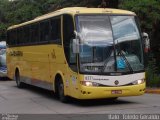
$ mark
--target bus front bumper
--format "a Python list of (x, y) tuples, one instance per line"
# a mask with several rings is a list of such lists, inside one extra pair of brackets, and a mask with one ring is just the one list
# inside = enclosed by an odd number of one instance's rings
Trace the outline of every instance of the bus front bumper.
[(132, 96), (136, 96), (143, 95), (145, 92), (145, 86), (146, 86), (144, 82), (143, 84), (137, 85), (128, 86), (114, 87), (92, 87), (82, 86), (80, 92), (78, 100), (79, 99), (97, 99), (108, 98), (119, 97)]

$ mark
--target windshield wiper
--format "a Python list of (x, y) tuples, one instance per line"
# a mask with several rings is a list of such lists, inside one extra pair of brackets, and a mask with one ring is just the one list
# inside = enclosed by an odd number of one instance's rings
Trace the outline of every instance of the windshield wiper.
[[(122, 57), (127, 65), (131, 73), (132, 72), (133, 73), (134, 72), (133, 69), (125, 56), (121, 50), (119, 53), (120, 57)], [(105, 59), (104, 66), (101, 71), (104, 72), (108, 62), (110, 59), (107, 59), (106, 61)], [(117, 67), (117, 66), (116, 65), (116, 67)]]
[(120, 56), (122, 56), (126, 63), (131, 73), (132, 72), (133, 73), (134, 72), (133, 69), (125, 56), (122, 51), (118, 52), (120, 53)]

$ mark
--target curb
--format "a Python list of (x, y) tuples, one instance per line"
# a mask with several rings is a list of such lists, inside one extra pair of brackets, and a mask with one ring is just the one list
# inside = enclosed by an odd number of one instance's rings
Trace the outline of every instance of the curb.
[(160, 89), (146, 89), (145, 93), (154, 94), (160, 94)]

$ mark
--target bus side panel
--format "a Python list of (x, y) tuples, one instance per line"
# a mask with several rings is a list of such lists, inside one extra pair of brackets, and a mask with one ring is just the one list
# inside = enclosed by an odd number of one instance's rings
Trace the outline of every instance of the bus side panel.
[(49, 44), (51, 45), (46, 45), (28, 46), (22, 47), (12, 48), (12, 52), (15, 51), (17, 52), (18, 51), (22, 53), (22, 55), (20, 56), (9, 55), (12, 54), (8, 52), (8, 58), (7, 62), (8, 68), (8, 76), (13, 79), (15, 72), (15, 71), (17, 67), (20, 71), (21, 80), (26, 83), (30, 84), (44, 88), (48, 89), (53, 90), (54, 83), (54, 79), (57, 73), (57, 71), (61, 71), (63, 75), (64, 79), (64, 83), (66, 86), (67, 67), (68, 67), (66, 62), (62, 47), (61, 45), (53, 45)]

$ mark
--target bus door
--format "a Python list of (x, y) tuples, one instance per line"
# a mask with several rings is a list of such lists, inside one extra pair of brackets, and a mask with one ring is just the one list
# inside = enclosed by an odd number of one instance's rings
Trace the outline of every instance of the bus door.
[(78, 88), (78, 84), (77, 71), (78, 71), (77, 68), (77, 54), (73, 53), (72, 48), (73, 39), (75, 39), (74, 30), (74, 26), (73, 17), (70, 15), (67, 14), (63, 15), (63, 44), (65, 56), (67, 64), (66, 71), (67, 69), (67, 73), (65, 78), (66, 86), (67, 89), (65, 90), (71, 94), (69, 95), (73, 95), (77, 93), (76, 92)]

